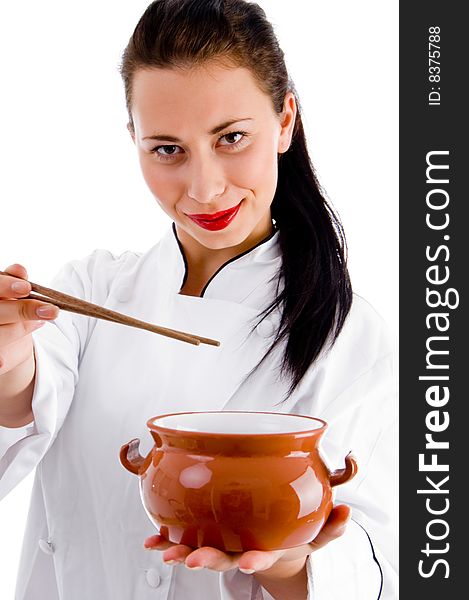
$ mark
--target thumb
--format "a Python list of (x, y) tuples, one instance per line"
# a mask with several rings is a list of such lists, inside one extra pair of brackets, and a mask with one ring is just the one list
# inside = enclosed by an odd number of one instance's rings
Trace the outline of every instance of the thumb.
[(321, 530), (314, 540), (310, 544), (314, 551), (324, 546), (334, 540), (343, 535), (346, 529), (347, 525), (351, 518), (351, 508), (345, 505), (337, 505), (332, 510), (326, 522)]

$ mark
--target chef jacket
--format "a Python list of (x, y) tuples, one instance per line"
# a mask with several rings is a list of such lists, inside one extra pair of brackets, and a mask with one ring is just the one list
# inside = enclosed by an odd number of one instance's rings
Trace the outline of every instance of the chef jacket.
[(343, 467), (345, 455), (351, 450), (359, 463), (358, 474), (349, 482), (335, 489), (335, 502), (349, 504), (353, 515), (344, 535), (312, 554), (307, 562), (309, 599), (314, 600), (387, 600), (397, 598), (396, 585), (396, 404), (391, 343), (383, 321), (365, 300), (354, 294), (351, 311), (335, 344), (321, 353), (292, 395), (280, 369), (284, 346), (280, 346), (252, 373), (270, 345), (280, 322), (278, 310), (259, 323), (259, 314), (275, 297), (281, 264), (278, 231), (247, 252), (227, 262), (211, 279), (200, 298), (179, 294), (186, 272), (185, 258), (174, 227), (145, 254), (126, 252), (118, 257), (103, 249), (65, 265), (51, 285), (56, 289), (148, 322), (220, 340), (220, 347), (194, 346), (145, 331), (62, 311), (57, 319), (32, 333), (37, 367), (32, 406), (34, 421), (28, 426), (14, 429), (0, 428), (0, 498), (36, 467), (35, 477), (17, 581), (16, 600), (248, 600), (271, 597), (252, 576), (233, 569), (222, 574), (208, 569), (189, 571), (184, 565), (170, 566), (163, 563), (160, 552), (144, 550), (143, 539), (156, 532), (141, 503), (137, 478), (123, 469), (118, 460), (120, 446), (138, 436), (144, 454), (154, 445), (145, 424), (148, 419), (159, 414), (183, 411), (245, 410), (306, 414), (324, 419), (329, 426), (321, 445), (323, 458), (331, 470)]

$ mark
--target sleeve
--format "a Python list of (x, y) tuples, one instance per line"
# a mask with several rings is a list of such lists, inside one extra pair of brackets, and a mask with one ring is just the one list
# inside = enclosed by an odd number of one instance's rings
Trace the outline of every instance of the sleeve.
[[(93, 329), (95, 320), (61, 310), (58, 318), (32, 333), (36, 365), (36, 378), (32, 401), (34, 420), (29, 426), (13, 429), (0, 426), (0, 500), (5, 495), (35, 468), (52, 444), (65, 419), (71, 404), (78, 379), (80, 362)], [(103, 302), (107, 295), (108, 283), (121, 263), (107, 251), (97, 250), (85, 258), (67, 263), (52, 281), (51, 287), (68, 294), (96, 303)]]
[(397, 587), (398, 436), (397, 431), (397, 379), (394, 367), (394, 353), (386, 327), (380, 318), (366, 310), (364, 315), (353, 315), (342, 339), (315, 373), (315, 384), (311, 382), (309, 393), (305, 389), (292, 412), (320, 417), (328, 423), (328, 429), (321, 445), (321, 452), (329, 470), (343, 467), (345, 455), (351, 450), (357, 460), (358, 472), (354, 479), (334, 489), (334, 504), (344, 503), (352, 508), (352, 517), (344, 535), (312, 554), (308, 560), (309, 600), (396, 600), (398, 596)]

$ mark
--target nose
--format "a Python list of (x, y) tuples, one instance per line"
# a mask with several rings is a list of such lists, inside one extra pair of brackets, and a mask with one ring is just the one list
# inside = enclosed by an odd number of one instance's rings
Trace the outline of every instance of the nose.
[(223, 168), (219, 161), (216, 157), (204, 156), (192, 156), (188, 170), (187, 195), (192, 199), (199, 203), (208, 204), (223, 194), (226, 188), (226, 182)]

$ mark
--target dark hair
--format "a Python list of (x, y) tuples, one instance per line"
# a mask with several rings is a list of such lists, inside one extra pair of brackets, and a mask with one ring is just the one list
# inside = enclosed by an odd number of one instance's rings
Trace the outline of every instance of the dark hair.
[[(346, 264), (346, 245), (342, 225), (322, 193), (309, 157), (300, 111), (298, 111), (291, 146), (279, 159), (277, 188), (272, 205), (272, 216), (278, 228), (282, 260), (277, 296), (261, 315), (261, 320), (277, 308), (281, 309), (280, 327), (263, 361), (282, 340), (287, 341), (281, 371), (291, 379), (290, 393), (294, 390), (319, 353), (333, 344), (341, 330), (352, 303), (352, 291)], [(131, 111), (133, 76), (138, 69), (155, 67), (166, 68), (196, 65), (215, 59), (250, 69), (260, 88), (271, 97), (276, 113), (283, 112), (285, 95), (290, 91), (296, 94), (285, 65), (284, 56), (272, 27), (264, 12), (257, 4), (241, 0), (156, 0), (150, 4), (141, 18), (123, 54), (120, 72), (124, 81), (129, 123), (133, 127)]]

